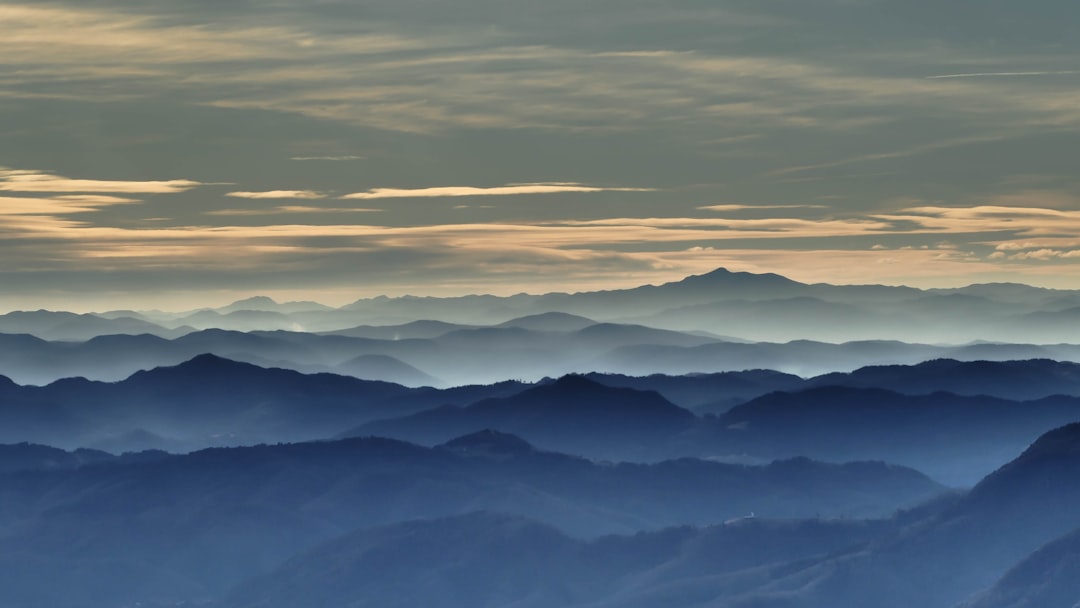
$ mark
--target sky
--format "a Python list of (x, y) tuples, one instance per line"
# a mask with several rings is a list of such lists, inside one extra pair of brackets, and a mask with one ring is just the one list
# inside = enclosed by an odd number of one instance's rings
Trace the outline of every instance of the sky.
[(595, 290), (669, 281), (719, 268), (777, 273), (806, 282), (906, 284), (925, 288), (1001, 280), (1080, 290), (1080, 3), (1063, 0), (549, 0), (84, 0), (0, 2), (0, 308), (104, 309), (218, 304), (254, 294), (340, 303), (381, 294), (440, 295)]

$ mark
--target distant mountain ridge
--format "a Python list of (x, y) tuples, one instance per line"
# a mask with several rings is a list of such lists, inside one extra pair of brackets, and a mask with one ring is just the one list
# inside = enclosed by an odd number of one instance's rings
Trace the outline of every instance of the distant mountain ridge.
[[(550, 449), (613, 459), (653, 459), (657, 455), (646, 445), (641, 446), (644, 451), (635, 457), (632, 446), (639, 440), (645, 442), (691, 430), (701, 423), (692, 413), (671, 403), (655, 392), (606, 386), (583, 377), (570, 375), (553, 382), (532, 387), (512, 396), (482, 400), (463, 407), (449, 406), (418, 413), (404, 418), (372, 422), (343, 433), (343, 437), (370, 435), (394, 437), (426, 444), (442, 443), (453, 437), (487, 429), (513, 434), (524, 433), (528, 439)], [(604, 447), (607, 436), (616, 440), (616, 446), (609, 452)]]
[(313, 332), (345, 331), (362, 326), (394, 326), (425, 320), (471, 326), (492, 326), (523, 319), (562, 318), (561, 331), (585, 326), (577, 318), (606, 322), (638, 324), (681, 331), (701, 331), (759, 341), (786, 341), (800, 339), (839, 342), (874, 339), (901, 339), (924, 342), (960, 344), (980, 339), (1032, 343), (1080, 342), (1080, 334), (1060, 325), (1080, 311), (1080, 291), (1058, 291), (1012, 284), (983, 284), (951, 289), (922, 290), (900, 286), (807, 284), (769, 273), (732, 272), (723, 268), (671, 282), (614, 290), (572, 293), (522, 294), (504, 297), (480, 295), (441, 298), (408, 296), (367, 298), (335, 309), (313, 302), (280, 303), (259, 295), (218, 308), (178, 312), (120, 310), (94, 315), (58, 316), (65, 313), (21, 312), (0, 315), (0, 332), (28, 332), (47, 339), (81, 339), (106, 333), (148, 333), (171, 337), (196, 329), (214, 328), (247, 331), (291, 330)]
[(480, 327), (431, 322), (418, 322), (392, 327), (358, 327), (348, 331), (317, 334), (294, 331), (239, 331), (216, 329), (189, 331), (172, 339), (148, 334), (97, 336), (85, 341), (48, 341), (28, 335), (0, 334), (0, 373), (21, 383), (44, 384), (63, 377), (82, 376), (97, 380), (118, 381), (138, 370), (178, 364), (204, 352), (266, 366), (285, 367), (305, 372), (340, 373), (407, 384), (445, 386), (488, 383), (509, 379), (532, 381), (574, 373), (601, 373), (645, 376), (659, 373), (673, 375), (766, 369), (805, 376), (852, 371), (868, 365), (911, 365), (935, 359), (980, 360), (1051, 359), (1059, 361), (1080, 361), (1080, 345), (1045, 345), (978, 343), (948, 346), (873, 340), (835, 344), (802, 340), (783, 343), (734, 342), (706, 334), (657, 329), (639, 325), (597, 323), (575, 330), (529, 329), (513, 325)]
[[(0, 442), (32, 441), (66, 448), (87, 447), (115, 451), (155, 448), (175, 451), (266, 442), (314, 440), (338, 436), (384, 435), (432, 446), (485, 429), (518, 435), (544, 448), (600, 459), (650, 462), (687, 456), (750, 463), (803, 456), (829, 461), (882, 459), (918, 468), (949, 484), (967, 485), (1004, 462), (1036, 435), (1080, 418), (1080, 398), (1074, 365), (1043, 361), (989, 363), (945, 361), (911, 367), (868, 368), (852, 374), (810, 379), (764, 371), (680, 377), (669, 376), (569, 375), (536, 383), (507, 382), (442, 389), (405, 386), (338, 375), (269, 368), (204, 354), (177, 365), (140, 372), (111, 384), (71, 377), (43, 387), (17, 385), (0, 377)], [(912, 394), (862, 386), (869, 378), (881, 385), (906, 386)], [(996, 387), (1024, 400), (980, 394)], [(983, 378), (1013, 378), (1000, 387)], [(1072, 395), (1041, 396), (1047, 390)], [(967, 388), (971, 394), (946, 393)], [(265, 338), (243, 334), (258, 343)]]

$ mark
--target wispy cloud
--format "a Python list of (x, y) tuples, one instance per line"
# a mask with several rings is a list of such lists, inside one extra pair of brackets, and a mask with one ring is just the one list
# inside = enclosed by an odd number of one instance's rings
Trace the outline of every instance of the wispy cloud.
[(332, 208), (296, 205), (298, 206), (279, 206), (268, 209), (228, 209), (208, 211), (205, 215), (218, 216), (249, 216), (254, 217), (281, 214), (339, 214), (358, 213), (381, 212), (381, 209), (359, 208)]
[(103, 207), (119, 204), (127, 204), (134, 201), (128, 199), (116, 199), (120, 202), (107, 199), (112, 197), (104, 197), (88, 199), (68, 197), (6, 197), (0, 196), (0, 217), (9, 216), (39, 216), (51, 218), (57, 216), (98, 211)]
[(452, 186), (411, 189), (377, 188), (368, 191), (349, 194), (341, 197), (345, 199), (423, 198), (478, 196), (497, 196), (568, 193), (588, 193), (609, 191), (622, 192), (645, 192), (656, 191), (651, 188), (637, 188), (592, 186), (568, 182), (514, 184), (492, 187)]
[(796, 209), (822, 209), (829, 208), (825, 205), (813, 204), (766, 204), (762, 205), (746, 204), (717, 204), (697, 207), (697, 209), (702, 210), (722, 212), (750, 210), (773, 210)]
[(226, 193), (230, 197), (249, 199), (321, 199), (327, 196), (321, 193), (309, 190), (274, 190), (272, 191), (238, 191)]
[(54, 192), (160, 194), (177, 193), (186, 191), (203, 184), (196, 181), (182, 179), (162, 181), (118, 181), (87, 179), (73, 179), (35, 170), (20, 170), (0, 167), (0, 191), (32, 193), (50, 193)]
[(55, 200), (106, 205), (125, 204), (142, 202), (138, 199), (105, 195), (79, 194), (73, 194), (71, 195), (63, 195), (50, 197)]
[(1029, 77), (1046, 76), (1069, 75), (1080, 75), (1080, 70), (1061, 70), (1057, 71), (1043, 71), (989, 72), (948, 74), (928, 76), (925, 79), (948, 79), (971, 78), (988, 78), (1011, 77)]
[(993, 142), (1004, 138), (1000, 135), (974, 135), (962, 137), (941, 139), (891, 151), (871, 153), (826, 162), (800, 166), (788, 167), (771, 171), (766, 175), (775, 176), (781, 176), (825, 169), (835, 168), (855, 164), (897, 159), (915, 156), (929, 152), (963, 146)]
[(359, 155), (341, 155), (337, 156), (296, 156), (290, 157), (290, 160), (297, 161), (327, 161), (338, 162), (364, 160), (367, 157)]

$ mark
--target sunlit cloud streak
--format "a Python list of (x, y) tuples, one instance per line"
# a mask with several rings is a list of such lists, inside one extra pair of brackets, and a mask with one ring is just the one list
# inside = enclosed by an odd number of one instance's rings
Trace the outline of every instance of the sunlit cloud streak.
[(286, 214), (337, 214), (360, 213), (381, 212), (381, 209), (359, 208), (334, 208), (307, 206), (297, 205), (293, 206), (279, 206), (266, 209), (227, 209), (208, 211), (205, 215), (216, 216), (248, 216), (255, 217), (267, 215)]
[(274, 190), (272, 191), (241, 191), (229, 192), (226, 196), (238, 198), (251, 199), (321, 199), (326, 197), (326, 195), (318, 192), (307, 190)]
[(323, 161), (340, 162), (362, 160), (366, 159), (366, 156), (354, 155), (341, 155), (339, 156), (296, 156), (290, 157), (290, 160), (297, 161)]
[(746, 204), (715, 204), (717, 205), (698, 206), (697, 210), (703, 210), (721, 212), (752, 210), (783, 210), (806, 209), (826, 209), (827, 205), (811, 204), (764, 204), (760, 205)]
[(0, 167), (0, 191), (31, 193), (73, 192), (82, 193), (125, 193), (166, 194), (183, 192), (204, 184), (196, 181), (181, 179), (161, 181), (125, 181), (86, 179), (73, 179), (35, 170), (20, 170)]
[(424, 198), (458, 197), (467, 196), (502, 196), (540, 194), (609, 192), (650, 192), (656, 190), (649, 188), (604, 187), (566, 182), (567, 183), (542, 183), (514, 184), (492, 187), (452, 186), (409, 189), (377, 188), (364, 192), (360, 192), (344, 195), (342, 199)]
[(1062, 70), (1058, 71), (1039, 71), (1017, 72), (993, 72), (971, 73), (946, 74), (940, 75), (927, 76), (926, 79), (948, 79), (971, 78), (988, 78), (1011, 77), (1029, 77), (1046, 76), (1069, 75), (1080, 75), (1080, 70)]

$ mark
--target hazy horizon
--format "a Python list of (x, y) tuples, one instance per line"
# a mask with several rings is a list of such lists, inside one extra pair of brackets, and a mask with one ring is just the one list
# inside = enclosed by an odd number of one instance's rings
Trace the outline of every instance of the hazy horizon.
[[(295, 302), (311, 302), (336, 308), (360, 301), (386, 297), (452, 298), (474, 296), (506, 297), (520, 295), (574, 294), (628, 289), (672, 283), (718, 270), (779, 276), (810, 285), (909, 287), (926, 291), (960, 289), (981, 285), (1012, 284), (1059, 291), (1074, 291), (1080, 288), (1040, 281), (1002, 280), (911, 283), (872, 281), (835, 282), (802, 280), (779, 272), (738, 270), (720, 267), (689, 275), (661, 275), (650, 281), (639, 281), (631, 277), (611, 282), (567, 288), (557, 282), (536, 284), (531, 288), (509, 287), (484, 291), (462, 288), (419, 285), (411, 292), (407, 286), (397, 290), (366, 292), (361, 288), (353, 290), (344, 287), (327, 290), (316, 289), (227, 291), (223, 290), (175, 293), (167, 291), (151, 294), (128, 292), (113, 294), (98, 294), (73, 300), (72, 295), (46, 294), (13, 297), (0, 295), (0, 313), (42, 310), (83, 313), (101, 313), (121, 310), (179, 312), (219, 308), (253, 298), (268, 297), (280, 304)], [(26, 302), (22, 306), (14, 302)]]

